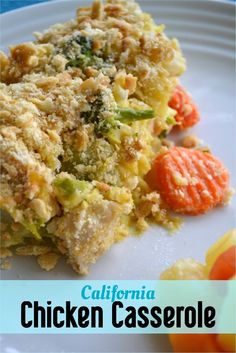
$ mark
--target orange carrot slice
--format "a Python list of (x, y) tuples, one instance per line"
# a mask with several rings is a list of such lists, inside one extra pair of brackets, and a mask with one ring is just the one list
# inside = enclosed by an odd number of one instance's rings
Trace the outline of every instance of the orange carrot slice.
[(165, 153), (158, 156), (154, 162), (152, 168), (146, 176), (146, 181), (152, 189), (158, 190), (163, 200), (173, 211), (184, 214), (197, 215), (206, 212), (224, 201), (229, 183), (229, 173), (219, 160), (209, 153), (205, 153), (201, 151), (188, 149), (181, 147), (174, 147)]
[(217, 338), (217, 342), (221, 348), (222, 351), (225, 352), (235, 352), (236, 342), (236, 335), (234, 334), (218, 334)]
[(194, 125), (199, 121), (200, 117), (198, 110), (196, 106), (193, 102), (191, 97), (181, 86), (177, 86), (174, 91), (172, 96), (169, 102), (169, 106), (173, 109), (176, 110), (175, 120), (179, 123), (178, 128), (183, 129), (188, 128)]
[(231, 246), (228, 250), (224, 252), (218, 257), (213, 266), (210, 272), (209, 277), (210, 280), (227, 280), (234, 276), (236, 273), (236, 246)]
[(169, 336), (172, 347), (174, 352), (222, 352), (219, 345), (217, 344), (216, 335), (214, 334), (170, 334)]

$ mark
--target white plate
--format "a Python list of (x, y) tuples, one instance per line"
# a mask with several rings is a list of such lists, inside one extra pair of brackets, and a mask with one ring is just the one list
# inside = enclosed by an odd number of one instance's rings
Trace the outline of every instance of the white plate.
[[(201, 122), (190, 132), (199, 136), (225, 164), (230, 169), (232, 185), (236, 185), (235, 145), (236, 129), (234, 103), (235, 92), (234, 79), (234, 5), (226, 2), (192, 0), (188, 1), (180, 0), (144, 0), (139, 2), (145, 11), (150, 12), (158, 23), (165, 23), (167, 35), (178, 37), (187, 60), (188, 70), (181, 81), (192, 94), (200, 109), (201, 115)], [(234, 198), (232, 204), (225, 208), (219, 208), (205, 215), (198, 217), (186, 217), (184, 226), (178, 234), (171, 236), (158, 227), (152, 227), (141, 238), (131, 237), (116, 245), (93, 266), (89, 275), (85, 279), (156, 279), (163, 270), (177, 259), (185, 257), (191, 257), (203, 261), (206, 249), (226, 231), (235, 226), (235, 217), (236, 203)], [(13, 336), (3, 337), (3, 351), (10, 352), (7, 348), (11, 347), (20, 351), (44, 351), (59, 352), (59, 350), (67, 352), (76, 351), (130, 351), (168, 351), (170, 348), (165, 338), (158, 336), (144, 335), (127, 336), (80, 336), (78, 340), (77, 336), (30, 336)], [(2, 34), (1, 45), (4, 50), (11, 44), (33, 39), (31, 33), (35, 31), (41, 31), (51, 24), (68, 20), (74, 16), (76, 7), (80, 5), (88, 5), (88, 1), (81, 1), (68, 0), (48, 2), (14, 11), (1, 15)], [(24, 258), (18, 258), (13, 261), (13, 269), (2, 273), (2, 279), (77, 279), (78, 277), (63, 260), (53, 272), (45, 273), (39, 269), (34, 259)]]

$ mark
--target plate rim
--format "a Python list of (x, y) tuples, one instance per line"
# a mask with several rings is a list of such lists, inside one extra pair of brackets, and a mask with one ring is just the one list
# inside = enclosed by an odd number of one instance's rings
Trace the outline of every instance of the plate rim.
[[(0, 19), (3, 17), (28, 10), (34, 9), (38, 7), (43, 7), (46, 5), (52, 4), (63, 3), (67, 2), (67, 0), (44, 0), (44, 1), (40, 3), (36, 3), (29, 5), (24, 6), (1, 13), (0, 14)], [(225, 5), (232, 8), (236, 8), (236, 4), (234, 0), (200, 0), (201, 4), (202, 3), (204, 3), (211, 4), (209, 3), (216, 4), (220, 4)], [(150, 0), (154, 2), (152, 3), (163, 2), (167, 0)], [(145, 3), (145, 0), (139, 0), (137, 1)], [(192, 0), (195, 2), (199, 1), (199, 0)], [(94, 0), (90, 0), (91, 4)], [(69, 1), (71, 2), (76, 0), (70, 0)], [(81, 0), (77, 0), (78, 1), (78, 2)]]

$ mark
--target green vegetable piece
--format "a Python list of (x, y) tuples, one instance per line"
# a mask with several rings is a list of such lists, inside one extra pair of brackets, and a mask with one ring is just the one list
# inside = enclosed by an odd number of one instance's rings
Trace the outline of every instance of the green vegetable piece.
[(87, 67), (92, 65), (92, 61), (91, 57), (84, 55), (82, 55), (75, 59), (73, 59), (68, 61), (66, 65), (66, 70), (69, 67), (77, 67), (82, 69), (83, 70)]
[(80, 53), (83, 54), (88, 55), (92, 55), (92, 47), (93, 43), (91, 39), (88, 37), (83, 36), (79, 34), (80, 35), (74, 36), (73, 36), (64, 44), (63, 48), (63, 52), (65, 56), (69, 59), (72, 59), (71, 54), (71, 49), (73, 53), (73, 50), (74, 44), (78, 44), (80, 48)]
[(54, 185), (63, 195), (68, 196), (69, 196), (75, 192), (76, 188), (76, 183), (69, 179), (56, 179), (54, 183)]
[(106, 107), (103, 100), (102, 94), (99, 94), (94, 101), (91, 106), (90, 110), (86, 112), (82, 112), (81, 116), (85, 121), (85, 123), (90, 123), (94, 124), (94, 130), (95, 134), (99, 137), (102, 137), (107, 135), (111, 129), (117, 128), (117, 124), (113, 117), (104, 119), (102, 113), (106, 111)]
[(72, 195), (76, 192), (76, 190), (84, 191), (88, 187), (88, 183), (85, 181), (75, 180), (67, 178), (59, 178), (55, 180), (54, 185), (65, 197), (68, 197)]
[(37, 240), (41, 240), (42, 238), (38, 230), (38, 225), (31, 223), (25, 220), (24, 219), (21, 223), (24, 227), (27, 230), (34, 235), (34, 236)]
[(167, 137), (167, 130), (163, 130), (159, 135), (158, 137), (161, 139), (163, 139)]
[(77, 67), (83, 70), (87, 67), (92, 66), (98, 69), (102, 67), (103, 66), (103, 62), (102, 58), (100, 58), (94, 55), (91, 55), (93, 54), (89, 52), (85, 54), (82, 54), (74, 59), (69, 60), (67, 63), (65, 68), (67, 69), (69, 67)]
[(148, 109), (150, 110), (137, 110), (130, 108), (119, 108), (115, 110), (117, 114), (116, 119), (117, 119), (122, 122), (128, 123), (136, 121), (143, 120), (151, 119), (155, 117), (154, 110)]
[(88, 54), (92, 54), (92, 45), (93, 43), (91, 39), (87, 37), (79, 35), (74, 38), (74, 39), (76, 43), (80, 45), (81, 49), (81, 53), (86, 55)]
[(64, 206), (69, 209), (74, 207), (76, 206), (84, 200), (87, 194), (92, 188), (92, 187), (89, 183), (85, 181), (75, 180), (68, 178), (60, 178), (60, 177), (54, 181), (54, 184), (56, 195), (60, 203)]
[(73, 59), (68, 61), (65, 68), (67, 69), (69, 67), (82, 67), (84, 66), (84, 62), (83, 58), (79, 57), (81, 58)]
[(70, 67), (77, 67), (83, 70), (88, 66), (92, 66), (98, 68), (102, 68), (104, 63), (102, 58), (94, 54), (92, 49), (93, 45), (93, 40), (90, 38), (80, 34), (71, 37), (64, 45), (63, 48), (63, 52), (64, 56), (69, 60), (66, 65), (66, 69)]
[(86, 123), (94, 123), (94, 124), (99, 122), (99, 117), (101, 113), (105, 110), (104, 103), (102, 98), (102, 94), (99, 94), (93, 102), (91, 106), (91, 110), (90, 110), (86, 112), (82, 112), (81, 116), (84, 118)]
[(166, 123), (169, 125), (175, 125), (176, 123), (176, 121), (173, 116), (168, 116), (166, 119)]

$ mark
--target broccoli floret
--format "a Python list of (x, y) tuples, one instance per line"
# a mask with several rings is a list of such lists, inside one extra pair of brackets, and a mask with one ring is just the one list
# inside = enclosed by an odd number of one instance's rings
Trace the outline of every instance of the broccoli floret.
[(104, 136), (108, 134), (111, 129), (119, 128), (114, 119), (107, 119), (105, 120), (100, 120), (95, 126), (95, 132), (98, 137)]
[(91, 39), (87, 37), (79, 35), (71, 37), (64, 45), (63, 48), (63, 53), (67, 59), (73, 59), (75, 58), (77, 53), (74, 51), (78, 50), (78, 45), (79, 47), (80, 54), (85, 55), (92, 55), (92, 47), (93, 43)]
[(93, 43), (92, 39), (86, 37), (79, 34), (80, 35), (74, 36), (67, 41), (63, 48), (63, 52), (64, 56), (68, 59), (68, 61), (66, 65), (66, 69), (69, 67), (77, 67), (83, 70), (88, 66), (92, 66), (97, 68), (101, 68), (103, 64), (103, 59), (94, 54), (92, 49)]
[(85, 112), (82, 113), (82, 118), (84, 118), (85, 122), (88, 123), (97, 123), (102, 112), (105, 111), (104, 104), (102, 97), (102, 94), (99, 94), (96, 98), (92, 103), (91, 108), (89, 111)]
[(81, 54), (90, 55), (92, 55), (92, 48), (93, 42), (90, 38), (83, 36), (79, 35), (74, 38), (74, 40), (75, 42), (80, 45), (81, 50)]
[(73, 59), (68, 61), (66, 65), (66, 69), (70, 67), (77, 67), (82, 69), (83, 71), (86, 67), (90, 66), (90, 59), (83, 55), (82, 54), (79, 58)]
[(81, 54), (80, 56), (75, 59), (69, 60), (66, 65), (66, 69), (69, 67), (77, 67), (83, 70), (87, 67), (92, 66), (98, 69), (102, 67), (103, 63), (103, 60), (100, 58), (94, 55), (89, 54), (83, 55), (85, 54)]
[(90, 123), (94, 124), (94, 130), (95, 134), (99, 137), (105, 136), (112, 128), (116, 128), (117, 124), (113, 117), (111, 118), (103, 118), (103, 113), (107, 110), (105, 106), (104, 105), (102, 94), (99, 94), (96, 98), (94, 102), (92, 103), (91, 108), (90, 110), (81, 114), (81, 117), (84, 119), (85, 123)]

